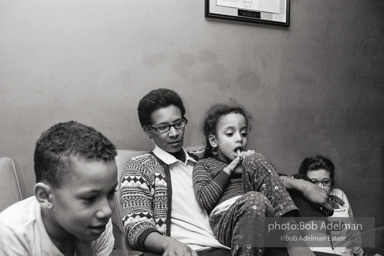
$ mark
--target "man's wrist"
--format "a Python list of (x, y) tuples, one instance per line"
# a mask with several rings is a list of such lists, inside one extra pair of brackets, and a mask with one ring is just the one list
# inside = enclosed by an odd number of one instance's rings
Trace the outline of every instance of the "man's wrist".
[(302, 193), (307, 190), (308, 185), (308, 181), (306, 181), (302, 179), (295, 179), (294, 177), (290, 176), (280, 176), (280, 178), (283, 182), (285, 188), (288, 189), (292, 189), (298, 191)]
[(297, 190), (303, 193), (303, 192), (307, 190), (308, 186), (308, 184), (309, 182), (302, 179), (296, 179), (296, 190)]
[(285, 188), (288, 189), (293, 189), (297, 190), (297, 180), (296, 180), (293, 178), (286, 175), (282, 175), (281, 177), (280, 175), (280, 179), (281, 179), (283, 183)]

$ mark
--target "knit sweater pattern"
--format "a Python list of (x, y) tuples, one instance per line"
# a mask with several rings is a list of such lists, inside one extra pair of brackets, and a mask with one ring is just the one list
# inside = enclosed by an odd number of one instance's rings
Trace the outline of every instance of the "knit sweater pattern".
[(167, 228), (167, 224), (170, 220), (168, 213), (167, 205), (169, 200), (167, 190), (168, 190), (165, 171), (163, 167), (152, 154), (148, 153), (131, 159), (127, 163), (120, 184), (120, 193), (121, 215), (123, 226), (128, 238), (128, 242), (131, 247), (144, 250), (144, 242), (147, 236), (153, 232), (159, 232), (164, 235), (169, 235)]
[(197, 162), (194, 168), (193, 175), (194, 187), (195, 195), (199, 204), (209, 212), (213, 210), (215, 206), (233, 197), (244, 195), (244, 192), (241, 175), (228, 175), (223, 173), (222, 170), (229, 165), (214, 158), (209, 157), (209, 158), (202, 159)]

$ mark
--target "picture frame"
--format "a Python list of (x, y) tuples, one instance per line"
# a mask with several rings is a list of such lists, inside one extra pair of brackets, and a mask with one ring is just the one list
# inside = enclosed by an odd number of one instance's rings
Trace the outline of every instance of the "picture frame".
[(215, 19), (243, 22), (265, 24), (286, 27), (290, 27), (290, 0), (205, 0), (205, 17)]

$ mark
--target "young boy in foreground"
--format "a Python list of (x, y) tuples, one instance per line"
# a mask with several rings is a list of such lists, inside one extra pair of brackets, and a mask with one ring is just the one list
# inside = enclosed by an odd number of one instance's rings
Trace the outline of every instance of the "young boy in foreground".
[(74, 256), (94, 255), (107, 256), (112, 252), (114, 241), (111, 220), (112, 211), (115, 205), (114, 194), (117, 185), (116, 148), (107, 138), (93, 128), (72, 121), (70, 122), (56, 124), (42, 134), (37, 142), (34, 157), (34, 166), (36, 178), (36, 184), (33, 189), (35, 195), (12, 205), (0, 213), (0, 255), (5, 256), (25, 255)]

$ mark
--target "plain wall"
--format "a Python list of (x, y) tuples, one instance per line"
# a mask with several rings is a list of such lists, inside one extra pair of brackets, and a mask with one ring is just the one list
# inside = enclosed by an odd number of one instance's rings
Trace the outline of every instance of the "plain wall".
[(59, 121), (75, 120), (95, 127), (112, 140), (118, 148), (147, 149), (151, 147), (151, 143), (139, 126), (136, 110), (139, 99), (151, 89), (165, 87), (177, 90), (185, 101), (189, 122), (186, 135), (186, 147), (202, 144), (199, 128), (202, 113), (214, 102), (235, 100), (243, 104), (253, 115), (251, 140), (249, 148), (254, 148), (271, 160), (279, 171), (291, 174), (296, 172), (301, 161), (305, 156), (320, 153), (330, 156), (336, 166), (336, 185), (347, 192), (356, 216), (375, 216), (383, 223), (384, 163), (384, 2), (380, 0), (291, 0), (291, 24), (289, 28), (208, 20), (204, 16), (204, 1), (90, 0), (45, 1), (41, 0), (0, 0), (0, 155), (12, 157), (17, 164), (24, 197), (32, 195), (34, 182), (33, 165), (33, 153), (36, 140), (44, 130)]

